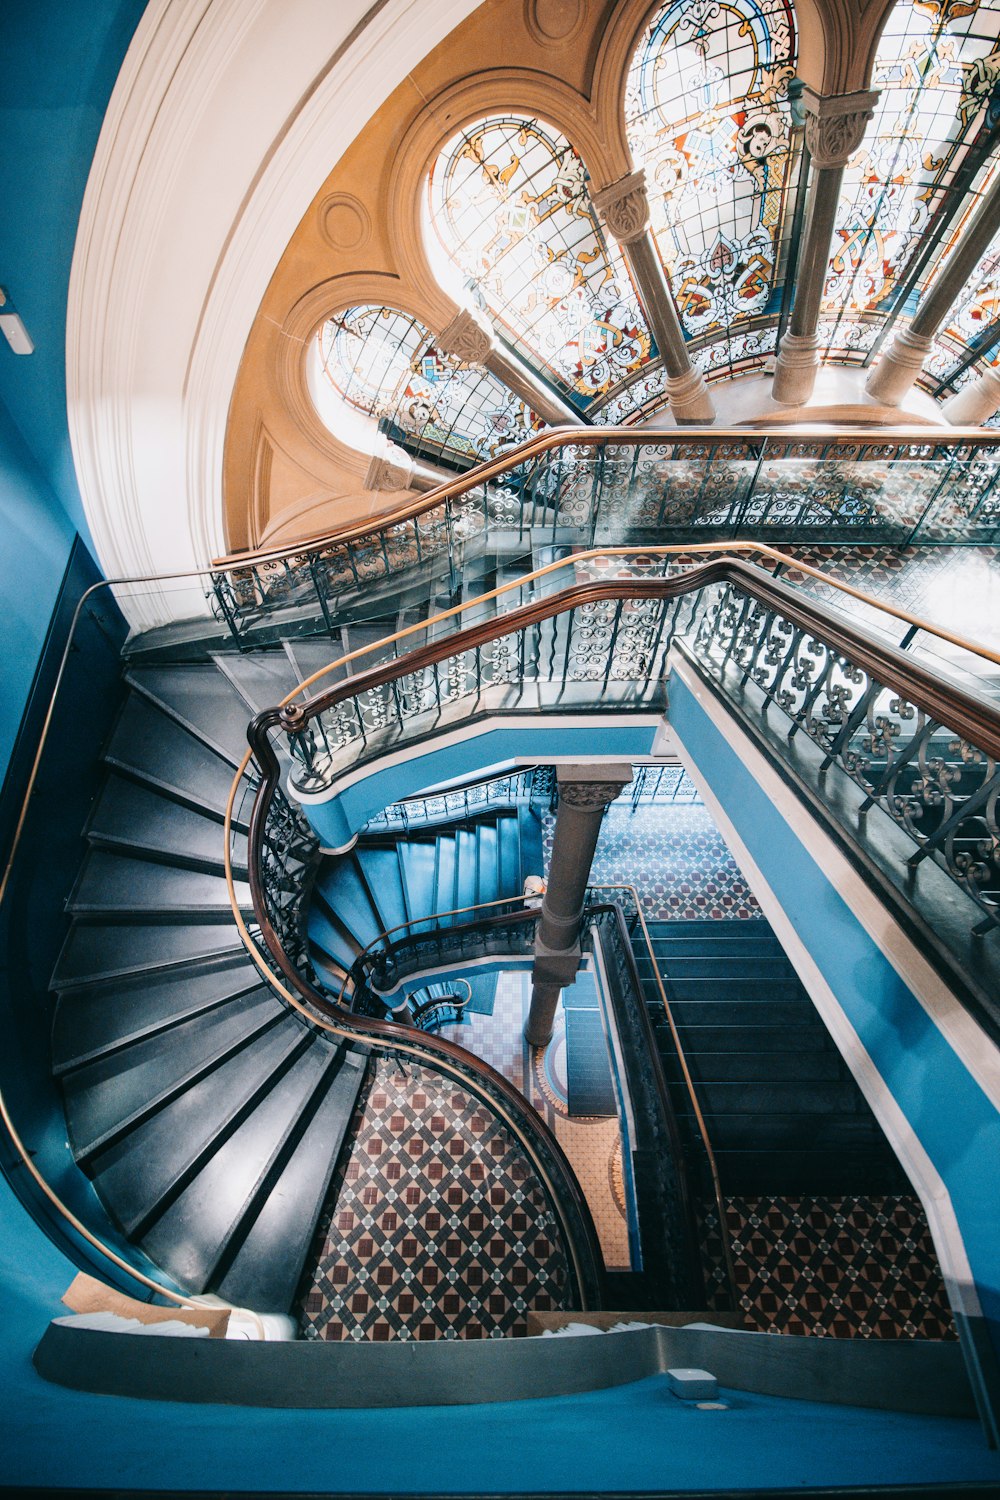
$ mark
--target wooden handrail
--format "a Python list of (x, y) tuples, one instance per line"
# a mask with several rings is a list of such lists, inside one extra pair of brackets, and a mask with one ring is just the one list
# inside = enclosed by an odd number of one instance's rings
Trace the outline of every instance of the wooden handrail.
[(588, 604), (629, 599), (673, 599), (716, 583), (733, 584), (756, 601), (774, 610), (844, 655), (876, 679), (996, 759), (1000, 759), (1000, 712), (897, 648), (875, 640), (862, 629), (756, 567), (735, 558), (721, 557), (669, 579), (616, 579), (580, 584), (532, 601), (501, 616), (490, 618), (420, 647), (400, 657), (358, 673), (303, 702), (288, 702), (257, 715), (247, 734), (260, 764), (278, 766), (268, 741), (268, 730), (278, 726), (290, 735), (302, 731), (311, 720), (349, 698), (420, 671), (450, 657)]
[(712, 449), (734, 443), (749, 447), (755, 443), (778, 450), (800, 444), (900, 447), (1000, 446), (1000, 435), (981, 428), (938, 428), (934, 427), (821, 430), (802, 426), (758, 433), (750, 428), (665, 428), (591, 427), (557, 427), (535, 435), (496, 458), (483, 463), (380, 516), (346, 524), (279, 547), (237, 551), (214, 559), (213, 567), (220, 570), (238, 569), (272, 562), (375, 535), (381, 531), (420, 516), (555, 449), (569, 447), (673, 447), (703, 444)]

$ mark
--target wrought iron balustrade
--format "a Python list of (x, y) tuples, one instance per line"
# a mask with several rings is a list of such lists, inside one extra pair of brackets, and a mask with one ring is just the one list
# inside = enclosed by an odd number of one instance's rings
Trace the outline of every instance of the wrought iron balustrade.
[(304, 612), (331, 633), (344, 602), (382, 584), (447, 576), (454, 591), (465, 563), (476, 555), (528, 558), (538, 545), (589, 546), (748, 539), (772, 542), (983, 545), (1000, 540), (1000, 436), (993, 432), (927, 429), (816, 434), (722, 430), (651, 432), (594, 428), (550, 431), (411, 503), (374, 526), (366, 523), (287, 548), (219, 559), (212, 574), (213, 606), (238, 640)]
[(736, 684), (741, 693), (751, 684), (753, 713), (783, 716), (789, 741), (801, 731), (823, 751), (822, 771), (835, 766), (863, 791), (862, 814), (877, 807), (904, 831), (913, 846), (907, 863), (911, 872), (930, 856), (977, 905), (983, 918), (972, 930), (980, 936), (1000, 923), (1000, 717), (980, 693), (974, 696), (888, 645), (873, 651), (870, 642), (847, 626), (839, 636), (825, 636), (814, 617), (795, 608), (794, 596), (768, 603), (729, 584), (708, 601), (691, 644), (696, 657), (723, 688)]
[(553, 767), (535, 766), (457, 787), (412, 797), (390, 805), (369, 819), (361, 831), (362, 836), (385, 834), (404, 836), (415, 830), (458, 821), (465, 821), (490, 812), (525, 805), (547, 806), (555, 792), (555, 777)]

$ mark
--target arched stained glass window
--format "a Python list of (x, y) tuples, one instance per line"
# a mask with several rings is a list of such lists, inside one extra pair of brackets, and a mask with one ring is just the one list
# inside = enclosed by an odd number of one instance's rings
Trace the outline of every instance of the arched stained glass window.
[(789, 0), (669, 0), (652, 18), (634, 55), (627, 80), (626, 121), (632, 158), (646, 169), (653, 227), (686, 334), (702, 341), (720, 340), (750, 319), (775, 319), (779, 236), (792, 157), (787, 87), (795, 68), (795, 23)]
[(390, 307), (368, 305), (353, 307), (329, 319), (319, 332), (319, 350), (324, 375), (340, 396), (354, 408), (381, 421), (398, 441), (425, 455), (477, 462), (491, 458), (522, 441), (543, 425), (512, 392), (488, 372), (462, 366), (458, 360), (436, 348), (431, 333), (411, 316)]
[(649, 361), (652, 341), (620, 250), (606, 239), (591, 202), (583, 163), (567, 140), (545, 124), (517, 115), (496, 115), (466, 128), (446, 145), (429, 176), (428, 201), (431, 229), (509, 342), (552, 381), (586, 405), (603, 396)]
[(1000, 0), (900, 0), (890, 15), (879, 49), (871, 85), (882, 92), (864, 141), (846, 169), (824, 302), (821, 336), (841, 358), (860, 359), (872, 348), (889, 313), (912, 311), (911, 295), (929, 285), (944, 253), (975, 206), (995, 167), (989, 154), (1000, 115)]

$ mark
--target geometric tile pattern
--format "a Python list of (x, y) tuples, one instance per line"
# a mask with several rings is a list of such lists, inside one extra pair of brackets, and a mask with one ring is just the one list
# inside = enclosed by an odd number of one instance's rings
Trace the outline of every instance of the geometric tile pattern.
[[(907, 1339), (954, 1339), (956, 1334), (935, 1252), (921, 1204), (913, 1195), (888, 1197), (728, 1198), (724, 1200), (740, 1309), (753, 1327), (769, 1332), (840, 1337)], [(705, 1247), (718, 1253), (717, 1214), (706, 1204), (702, 1216)]]
[(553, 1038), (546, 1048), (529, 1048), (522, 1035), (530, 997), (530, 975), (521, 970), (499, 974), (493, 1013), (489, 1016), (466, 1012), (464, 1023), (443, 1028), (440, 1035), (461, 1045), (491, 1065), (524, 1094), (555, 1135), (576, 1176), (593, 1218), (605, 1263), (609, 1269), (628, 1269), (630, 1254), (622, 1174), (622, 1130), (617, 1116), (602, 1118), (569, 1117), (566, 1099), (566, 1056), (565, 1013), (560, 999), (554, 1019)]
[(361, 1101), (318, 1230), (300, 1298), (301, 1330), (306, 1338), (369, 1340), (503, 1337), (525, 1333), (528, 1310), (547, 1311), (567, 1306), (569, 1280), (566, 1258), (555, 1223), (533, 1169), (499, 1120), (472, 1096), (432, 1069), (380, 1057)]
[[(626, 883), (638, 886), (646, 919), (746, 919), (760, 917), (760, 908), (707, 810), (701, 804), (629, 805), (627, 788), (619, 803), (610, 805), (604, 817), (591, 871), (592, 885)], [(543, 819), (543, 847), (547, 874), (555, 819), (550, 814)]]

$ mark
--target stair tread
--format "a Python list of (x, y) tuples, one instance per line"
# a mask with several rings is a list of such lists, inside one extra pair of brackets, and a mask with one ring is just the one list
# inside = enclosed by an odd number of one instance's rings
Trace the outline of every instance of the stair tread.
[(197, 1073), (216, 1064), (229, 1049), (246, 1044), (254, 1030), (287, 1014), (268, 990), (261, 989), (235, 999), (222, 1008), (180, 1023), (172, 1032), (170, 1049), (165, 1050), (158, 1036), (140, 1039), (123, 1051), (103, 1056), (67, 1076), (64, 1085), (70, 1138), (78, 1158), (98, 1148), (117, 1129), (126, 1127), (137, 1115), (146, 1112)]
[(107, 763), (160, 789), (167, 795), (220, 815), (224, 812), (233, 778), (233, 766), (137, 692), (131, 692), (126, 700), (105, 752)]
[(247, 748), (248, 708), (227, 677), (212, 663), (132, 666), (125, 678), (150, 697), (235, 767), (239, 764)]
[(54, 1013), (52, 1050), (55, 1070), (60, 1073), (91, 1058), (98, 1052), (110, 1050), (153, 1031), (160, 1032), (197, 1011), (214, 1006), (261, 985), (260, 974), (247, 957), (227, 960), (224, 964), (189, 964), (183, 967), (73, 991), (59, 996)]
[(57, 990), (94, 985), (145, 972), (182, 968), (191, 962), (213, 957), (246, 956), (238, 930), (230, 914), (228, 920), (192, 925), (183, 921), (146, 924), (73, 922), (61, 952), (50, 984)]
[(355, 940), (360, 948), (364, 948), (383, 931), (377, 911), (374, 909), (353, 853), (325, 860), (321, 867), (315, 883), (327, 907)]
[(228, 1132), (246, 1109), (270, 1087), (275, 1072), (305, 1044), (308, 1034), (289, 1013), (280, 1024), (257, 1035), (247, 1046), (234, 1053), (92, 1158), (90, 1166), (98, 1191), (128, 1235), (134, 1235), (176, 1185), (220, 1135)]
[(283, 649), (238, 653), (218, 653), (213, 656), (214, 663), (249, 707), (252, 716), (277, 705), (297, 684), (298, 680)]
[[(152, 912), (185, 913), (192, 922), (209, 921), (231, 910), (227, 886), (223, 876), (156, 862), (94, 847), (86, 856), (78, 879), (66, 907), (75, 915), (107, 913), (127, 917), (131, 912), (146, 916)], [(250, 909), (250, 890), (245, 882), (237, 881), (235, 885), (237, 900), (244, 910)]]
[(357, 848), (356, 853), (371, 901), (377, 907), (384, 932), (406, 922), (406, 909), (398, 858), (395, 848), (373, 846)]
[[(266, 1093), (253, 1110), (224, 1139), (194, 1177), (143, 1235), (143, 1247), (156, 1263), (164, 1266), (182, 1285), (200, 1291), (207, 1290), (226, 1248), (260, 1191), (282, 1192), (280, 1171), (283, 1155), (313, 1097), (337, 1062), (338, 1049), (318, 1036)], [(277, 1167), (278, 1181), (267, 1181)]]
[(349, 1052), (298, 1143), (282, 1175), (280, 1194), (274, 1193), (266, 1200), (225, 1275), (218, 1281), (217, 1292), (228, 1300), (264, 1311), (287, 1311), (294, 1297), (302, 1269), (354, 1109), (364, 1075), (364, 1058)]
[[(218, 821), (166, 797), (149, 787), (112, 772), (106, 779), (88, 823), (87, 834), (91, 842), (126, 852), (139, 851), (163, 860), (205, 869), (222, 871), (224, 867), (224, 831)], [(234, 867), (241, 872), (246, 869), (246, 836), (237, 831), (233, 836)]]

